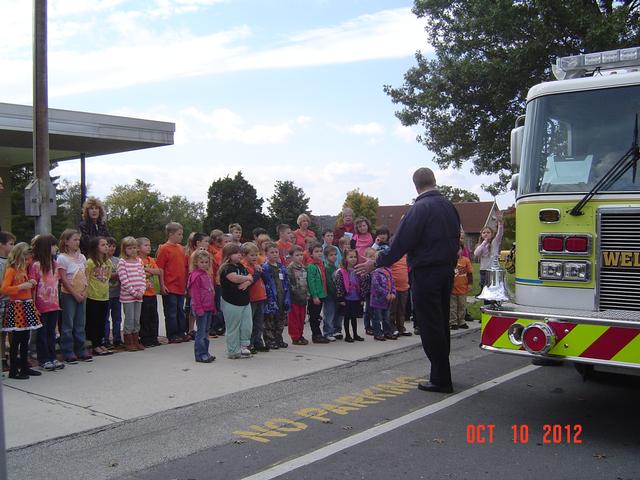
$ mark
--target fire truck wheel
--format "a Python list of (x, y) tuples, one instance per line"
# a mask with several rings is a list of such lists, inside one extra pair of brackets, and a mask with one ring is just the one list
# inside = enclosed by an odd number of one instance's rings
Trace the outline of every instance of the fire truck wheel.
[(577, 372), (582, 376), (583, 380), (584, 381), (585, 381), (593, 376), (594, 371), (594, 367), (591, 365), (584, 364), (580, 363), (574, 363), (574, 366)]

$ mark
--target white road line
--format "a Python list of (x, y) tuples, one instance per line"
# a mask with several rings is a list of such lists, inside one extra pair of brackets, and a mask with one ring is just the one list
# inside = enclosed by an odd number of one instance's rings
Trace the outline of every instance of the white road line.
[(450, 396), (439, 402), (427, 406), (403, 416), (333, 443), (304, 455), (274, 466), (243, 479), (244, 480), (269, 480), (328, 457), (344, 450), (389, 432), (458, 403), (474, 395), (487, 390), (525, 374), (532, 372), (540, 367), (532, 365), (527, 366)]

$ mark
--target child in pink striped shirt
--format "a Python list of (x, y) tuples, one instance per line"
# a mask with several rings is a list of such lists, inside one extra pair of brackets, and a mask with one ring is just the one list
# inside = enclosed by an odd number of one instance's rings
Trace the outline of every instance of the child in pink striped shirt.
[(143, 264), (141, 260), (138, 256), (138, 247), (136, 239), (130, 236), (128, 236), (122, 239), (121, 246), (121, 256), (117, 271), (121, 285), (120, 292), (120, 301), (123, 307), (124, 313), (124, 337), (125, 349), (129, 351), (144, 350), (144, 346), (139, 342), (140, 319), (142, 306), (143, 296), (147, 286), (145, 273)]

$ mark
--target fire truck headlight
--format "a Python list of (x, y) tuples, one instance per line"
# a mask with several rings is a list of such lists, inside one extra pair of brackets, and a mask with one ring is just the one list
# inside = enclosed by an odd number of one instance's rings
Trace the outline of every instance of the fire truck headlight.
[(539, 276), (541, 279), (554, 280), (563, 280), (563, 262), (553, 261), (539, 261)]
[(588, 281), (590, 277), (590, 262), (583, 261), (577, 262), (574, 261), (570, 262), (564, 262), (564, 280), (577, 281)]

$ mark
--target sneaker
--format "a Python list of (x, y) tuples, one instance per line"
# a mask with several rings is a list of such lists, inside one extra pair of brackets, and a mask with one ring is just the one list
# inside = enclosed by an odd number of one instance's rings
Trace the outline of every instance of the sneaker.
[(181, 338), (180, 337), (177, 337), (173, 338), (169, 338), (168, 341), (169, 344), (178, 344), (183, 342)]
[(252, 355), (254, 355), (258, 353), (258, 351), (256, 347), (250, 347), (250, 349), (249, 349)]
[(419, 328), (414, 328), (414, 332), (413, 330), (414, 335), (420, 335), (420, 331)]
[(14, 379), (20, 380), (24, 380), (29, 379), (29, 375), (28, 375), (24, 373), (19, 373), (15, 372), (17, 373), (9, 373), (9, 378)]
[(450, 330), (456, 330), (458, 329), (458, 325), (450, 325)]
[(188, 342), (194, 339), (188, 334), (185, 334), (180, 337), (183, 343), (184, 342)]
[(270, 348), (268, 346), (264, 345), (259, 345), (254, 348), (259, 352), (269, 352)]
[(40, 368), (47, 371), (54, 371), (56, 368), (53, 363), (54, 362), (49, 361), (42, 364), (41, 363)]
[(64, 361), (69, 364), (76, 364), (78, 363), (78, 359), (75, 356), (66, 358), (65, 359)]
[(287, 348), (288, 346), (288, 344), (286, 342), (282, 341), (278, 343), (278, 348)]
[(362, 341), (366, 340), (364, 338), (357, 335), (354, 335), (353, 340), (356, 341)]
[(381, 336), (376, 335), (375, 337), (374, 335), (374, 340), (381, 341), (386, 341), (386, 338), (384, 336), (380, 335)]
[(384, 335), (385, 339), (390, 340), (397, 340), (397, 336), (394, 334), (390, 334), (392, 335)]
[(399, 334), (402, 336), (410, 336), (414, 335), (412, 333), (407, 331), (404, 331)]
[(303, 345), (308, 345), (309, 343), (309, 341), (305, 338), (303, 336), (300, 338), (300, 342), (301, 341)]
[(325, 337), (330, 342), (335, 342), (337, 340), (335, 336), (330, 335)]
[(326, 338), (322, 336), (318, 336), (312, 338), (313, 343), (324, 344), (330, 343), (330, 341)]
[(348, 343), (353, 343), (354, 341), (354, 339), (349, 335), (346, 336), (344, 341)]
[(306, 344), (302, 342), (302, 339), (294, 339), (293, 341), (292, 339), (292, 344), (295, 345), (304, 345)]
[(334, 339), (341, 340), (343, 339), (343, 335), (341, 333), (339, 333), (333, 336), (336, 338)]
[(365, 329), (366, 336), (367, 335), (373, 336), (374, 334), (373, 330), (371, 329)]
[(29, 376), (41, 376), (42, 374), (42, 372), (35, 370), (31, 368), (25, 368), (27, 369), (23, 369), (21, 373), (25, 374)]
[(275, 350), (279, 349), (279, 345), (275, 343), (268, 343), (267, 346), (267, 348)]
[(245, 347), (241, 347), (241, 351), (240, 353), (242, 357), (249, 357), (251, 356), (251, 352), (249, 348)]
[(205, 358), (200, 359), (196, 359), (196, 362), (201, 363), (212, 363), (215, 359), (215, 357), (214, 356), (210, 356)]
[(64, 363), (56, 359), (52, 362), (55, 368), (55, 369), (60, 370), (65, 368), (65, 367)]
[(84, 355), (80, 355), (77, 357), (79, 361), (88, 362), (92, 362), (93, 360), (92, 356), (87, 354), (82, 354)]
[(467, 323), (462, 323), (464, 324), (458, 325), (459, 330), (460, 329), (468, 329), (469, 327)]
[(238, 359), (242, 358), (242, 357), (240, 353), (236, 353), (232, 354), (228, 354), (227, 357), (229, 359)]

